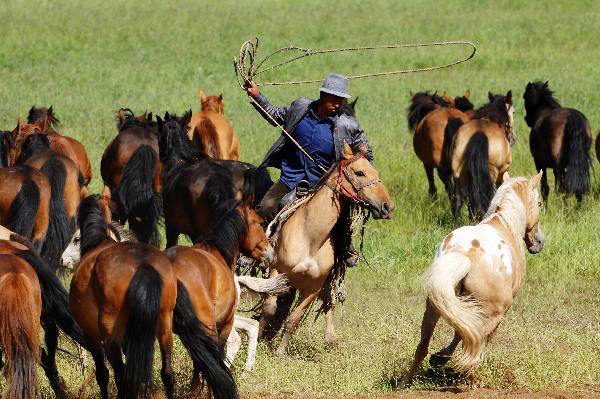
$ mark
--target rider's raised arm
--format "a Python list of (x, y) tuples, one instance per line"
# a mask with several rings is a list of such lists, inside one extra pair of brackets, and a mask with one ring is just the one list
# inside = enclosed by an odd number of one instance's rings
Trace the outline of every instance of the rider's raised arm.
[(275, 122), (271, 119), (272, 118), (281, 125), (284, 125), (285, 121), (289, 108), (290, 107), (279, 107), (275, 106), (260, 92), (257, 97), (253, 97), (256, 102), (262, 107), (271, 118), (268, 117), (253, 101), (252, 104), (263, 117), (273, 126), (277, 126)]

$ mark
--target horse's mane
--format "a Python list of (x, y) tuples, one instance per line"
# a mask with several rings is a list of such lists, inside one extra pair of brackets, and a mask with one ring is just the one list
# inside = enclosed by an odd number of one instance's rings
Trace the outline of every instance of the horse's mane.
[(103, 241), (111, 239), (108, 235), (106, 230), (110, 228), (104, 219), (101, 207), (98, 202), (100, 199), (100, 195), (97, 194), (89, 196), (80, 203), (78, 215), (78, 224), (80, 227), (81, 235), (80, 252), (82, 256), (90, 250), (98, 246)]
[(50, 127), (58, 127), (62, 125), (60, 121), (53, 112), (51, 105), (49, 108), (43, 107), (37, 107), (36, 108), (34, 104), (29, 111), (27, 121), (28, 124), (33, 124), (46, 117), (48, 121)]
[(134, 115), (132, 110), (128, 108), (123, 108), (119, 111), (123, 111), (124, 121), (121, 121), (117, 115), (117, 128), (119, 132), (130, 128), (134, 128), (153, 129), (157, 127), (157, 123), (152, 119), (152, 113), (148, 113), (146, 118), (141, 121)]
[(249, 199), (252, 198), (252, 207), (255, 208), (259, 205), (263, 197), (273, 184), (273, 182), (266, 168), (267, 167), (256, 167), (252, 166), (244, 172), (244, 186), (242, 192), (242, 203), (248, 203)]
[(504, 95), (490, 95), (490, 102), (477, 109), (473, 118), (474, 119), (488, 118), (488, 119), (501, 125), (506, 125), (509, 121), (509, 117), (508, 112), (506, 108)]
[(48, 137), (44, 134), (40, 133), (36, 133), (27, 136), (22, 142), (21, 147), (20, 154), (15, 164), (21, 164), (34, 155), (45, 152), (50, 150), (50, 145)]
[(9, 166), (10, 150), (13, 145), (14, 145), (14, 141), (10, 131), (0, 131), (0, 167), (5, 167)]
[(518, 183), (527, 182), (528, 179), (521, 177), (507, 179), (503, 183), (497, 190), (490, 203), (488, 210), (485, 215), (483, 221), (497, 213), (499, 208), (501, 209), (502, 217), (509, 222), (510, 226), (509, 227), (515, 236), (519, 238), (518, 242), (521, 242), (518, 232), (524, 231), (526, 222), (525, 207), (520, 197), (512, 187), (514, 183)]
[(463, 112), (467, 111), (472, 110), (474, 109), (474, 105), (470, 102), (468, 98), (464, 96), (458, 96), (454, 98), (455, 105), (456, 106), (454, 107)]
[(547, 82), (536, 81), (532, 83), (528, 83), (524, 96), (525, 104), (535, 106), (538, 108), (548, 108), (552, 109), (561, 107), (560, 103), (553, 96), (554, 92), (549, 88)]
[(410, 130), (414, 130), (419, 122), (430, 112), (439, 107), (448, 107), (449, 104), (443, 97), (439, 96), (435, 93), (431, 94), (427, 91), (423, 92), (418, 92), (412, 96), (411, 103), (407, 110), (408, 126)]

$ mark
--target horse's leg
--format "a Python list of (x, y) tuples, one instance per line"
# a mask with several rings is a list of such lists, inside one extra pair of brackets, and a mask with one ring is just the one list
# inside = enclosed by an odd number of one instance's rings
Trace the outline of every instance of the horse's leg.
[(277, 308), (277, 296), (269, 295), (264, 301), (261, 314), (259, 321), (259, 337), (263, 337), (266, 328), (269, 323), (275, 315)]
[(455, 224), (457, 224), (460, 216), (460, 212), (463, 204), (463, 201), (461, 192), (460, 188), (455, 185), (454, 186), (454, 191), (450, 196), (451, 205), (452, 209), (452, 213)]
[(56, 365), (56, 351), (58, 344), (59, 331), (54, 321), (44, 320), (46, 350), (43, 350), (41, 356), (41, 364), (48, 379), (51, 387), (57, 398), (65, 398), (65, 392), (63, 384), (60, 380)]
[[(227, 340), (226, 347), (226, 352), (225, 363), (230, 369), (234, 360), (241, 346), (242, 341), (240, 336), (237, 330), (237, 324), (234, 324), (234, 327), (231, 332)], [(237, 316), (236, 319), (237, 322)]]
[(450, 359), (456, 348), (458, 344), (461, 340), (460, 336), (455, 332), (453, 339), (447, 347), (436, 353), (431, 355), (429, 361), (430, 365), (434, 367), (441, 367), (445, 365)]
[(335, 305), (335, 301), (332, 301), (331, 305), (328, 308), (326, 312), (326, 324), (325, 339), (326, 343), (330, 346), (334, 346), (337, 340), (335, 331), (334, 318)]
[(118, 394), (118, 398), (120, 399), (124, 397), (125, 391), (123, 384), (124, 383), (123, 379), (124, 377), (125, 365), (123, 361), (122, 351), (120, 345), (114, 342), (106, 342), (105, 345), (105, 352), (110, 364), (113, 369), (114, 373), (115, 383), (117, 387)]
[(245, 371), (251, 371), (255, 362), (259, 328), (259, 324), (256, 320), (236, 315), (234, 319), (233, 329), (230, 334), (228, 341), (227, 352), (227, 358), (229, 367), (232, 364), (236, 354), (241, 344), (241, 339), (237, 330), (244, 330), (248, 338), (248, 342), (247, 357), (245, 367)]
[(409, 371), (403, 380), (403, 385), (409, 385), (417, 369), (428, 353), (428, 347), (436, 324), (439, 318), (439, 316), (433, 309), (428, 299), (426, 302), (426, 308), (422, 322), (421, 331), (421, 339), (415, 353), (415, 358)]
[(549, 194), (549, 187), (548, 183), (547, 178), (546, 168), (541, 168), (536, 165), (536, 169), (539, 170), (537, 171), (542, 170), (543, 172), (541, 180), (541, 191), (542, 197), (545, 202), (547, 202)]
[(169, 224), (166, 224), (165, 229), (166, 237), (167, 241), (166, 248), (169, 248), (173, 246), (177, 245), (178, 241), (179, 232)]
[(168, 399), (173, 399), (174, 395), (174, 377), (172, 365), (173, 338), (172, 327), (172, 312), (167, 312), (162, 314), (161, 314), (159, 323), (158, 334), (158, 338), (161, 354), (162, 364), (161, 373), (161, 377)]
[(297, 328), (300, 321), (304, 313), (317, 296), (319, 291), (318, 289), (310, 292), (302, 291), (301, 290), (297, 305), (285, 322), (285, 326), (281, 343), (276, 351), (276, 355), (283, 356), (287, 347), (290, 338)]
[(437, 195), (437, 191), (434, 180), (434, 174), (433, 167), (430, 166), (426, 166), (424, 163), (424, 168), (426, 173), (429, 185), (429, 193), (430, 197), (435, 198)]
[(92, 351), (92, 357), (94, 361), (96, 372), (95, 370), (96, 380), (98, 385), (100, 389), (102, 399), (108, 399), (109, 371), (105, 364), (104, 360), (105, 356), (104, 351), (101, 346), (100, 346)]

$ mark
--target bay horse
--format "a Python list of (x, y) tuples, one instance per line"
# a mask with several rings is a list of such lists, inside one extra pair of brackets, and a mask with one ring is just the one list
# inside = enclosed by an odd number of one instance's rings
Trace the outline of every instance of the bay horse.
[[(355, 154), (350, 146), (345, 143), (343, 153), (343, 159), (332, 167), (316, 186), (311, 197), (306, 200), (281, 226), (274, 246), (275, 254), (273, 262), (270, 266), (272, 271), (271, 275), (284, 274), (289, 278), (291, 287), (299, 290), (299, 297), (296, 305), (286, 321), (282, 340), (276, 352), (279, 356), (284, 354), (290, 338), (295, 331), (304, 313), (319, 294), (334, 265), (335, 259), (331, 236), (333, 229), (343, 211), (352, 204), (370, 210), (376, 219), (389, 219), (394, 206), (393, 202), (377, 171), (364, 156), (367, 147), (361, 146)], [(277, 312), (277, 297), (269, 296), (264, 303), (260, 320), (260, 335)], [(334, 307), (330, 306), (326, 313), (326, 340), (328, 344), (335, 344)]]
[[(267, 171), (242, 162), (229, 160), (212, 160), (207, 158), (205, 154), (194, 150), (185, 132), (192, 112), (188, 112), (180, 117), (166, 113), (164, 121), (157, 116), (159, 131), (159, 155), (164, 166), (162, 181), (163, 190), (162, 195), (167, 241), (167, 248), (177, 244), (178, 236), (182, 233), (188, 235), (194, 243), (200, 241), (203, 235), (208, 234), (222, 214), (231, 206), (231, 201), (251, 202), (252, 206), (258, 204), (272, 183)], [(232, 199), (230, 190), (234, 190)]]
[(232, 126), (224, 115), (224, 109), (223, 94), (206, 96), (204, 91), (200, 89), (199, 96), (201, 107), (201, 112), (194, 113), (190, 120), (187, 132), (189, 138), (195, 147), (214, 159), (234, 160), (238, 160), (240, 155), (240, 143), (234, 132)]
[[(542, 252), (544, 238), (539, 221), (541, 203), (539, 197), (538, 188), (543, 171), (529, 179), (522, 177), (512, 178), (505, 172), (503, 183), (498, 189), (483, 220), (477, 226), (464, 226), (449, 233), (439, 245), (433, 262), (423, 275), (423, 283), (427, 295), (426, 306), (421, 328), (421, 339), (416, 350), (414, 362), (404, 379), (405, 385), (410, 383), (417, 369), (427, 354), (430, 340), (437, 322), (441, 316), (455, 329), (455, 335), (449, 346), (431, 357), (430, 362), (435, 365), (445, 365), (452, 357), (454, 370), (469, 374), (482, 362), (486, 346), (525, 280), (526, 261), (523, 240), (531, 254)], [(454, 349), (462, 341), (462, 353), (453, 356)]]
[[(456, 101), (447, 95), (442, 97), (426, 92), (420, 92), (413, 95), (408, 111), (408, 119), (409, 129), (414, 132), (413, 141), (413, 147), (417, 156), (423, 164), (429, 184), (429, 195), (434, 198), (437, 194), (433, 173), (436, 169), (440, 179), (448, 192), (449, 186), (450, 172), (444, 166), (448, 163), (444, 161), (444, 156), (447, 152), (446, 148), (452, 140), (446, 140), (445, 131), (449, 118), (455, 118), (466, 122), (473, 117), (466, 113), (474, 107), (468, 100), (469, 92), (465, 93), (464, 97), (457, 97)], [(459, 104), (460, 108), (455, 104)]]
[(117, 122), (118, 134), (106, 148), (103, 154), (100, 167), (104, 185), (102, 194), (113, 201), (112, 208), (115, 219), (124, 224), (128, 221), (131, 229), (136, 235), (140, 242), (149, 243), (159, 247), (160, 241), (157, 224), (161, 211), (161, 203), (160, 198), (162, 165), (158, 157), (158, 136), (157, 125), (152, 119), (152, 114), (145, 113), (136, 117), (129, 109), (120, 109), (117, 113)]
[[(556, 179), (557, 191), (575, 194), (578, 202), (582, 200), (583, 194), (589, 193), (590, 185), (590, 170), (591, 162), (589, 153), (592, 141), (592, 134), (589, 122), (583, 113), (575, 109), (569, 108), (563, 108), (553, 96), (547, 82), (536, 81), (527, 85), (523, 96), (526, 110), (525, 121), (531, 129), (529, 142), (536, 168), (545, 172), (547, 168), (552, 168)], [(546, 173), (544, 173), (541, 183), (542, 197), (547, 200), (549, 193)]]
[(61, 134), (53, 128), (61, 127), (61, 122), (54, 113), (52, 105), (48, 108), (44, 107), (38, 107), (32, 106), (29, 111), (27, 121), (30, 125), (39, 122), (45, 122), (45, 129), (41, 132), (48, 136), (50, 148), (60, 154), (65, 156), (73, 161), (78, 167), (83, 179), (84, 185), (87, 186), (91, 180), (93, 174), (91, 164), (86, 151), (82, 143), (74, 138)]
[(18, 152), (17, 164), (22, 164), (33, 167), (46, 175), (50, 183), (50, 214), (47, 234), (40, 252), (43, 259), (56, 271), (62, 254), (69, 243), (76, 228), (76, 219), (77, 211), (80, 201), (87, 196), (88, 192), (78, 167), (72, 160), (50, 149), (49, 140), (46, 135), (37, 133), (28, 135), (22, 142)]
[(506, 95), (488, 95), (490, 102), (477, 110), (473, 118), (465, 123), (462, 118), (451, 118), (448, 122), (445, 133), (446, 138), (449, 142), (446, 169), (450, 171), (450, 199), (454, 221), (458, 219), (463, 202), (466, 197), (471, 217), (480, 220), (487, 210), (494, 191), (494, 184), (497, 188), (502, 182), (502, 177), (509, 168), (512, 162), (512, 156), (511, 147), (516, 139), (513, 126), (513, 120), (514, 110), (512, 102), (512, 92), (508, 91)]

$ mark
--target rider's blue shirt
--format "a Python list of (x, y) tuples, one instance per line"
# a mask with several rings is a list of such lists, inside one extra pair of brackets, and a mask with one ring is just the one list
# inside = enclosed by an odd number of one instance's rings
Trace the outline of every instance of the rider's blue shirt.
[[(300, 145), (320, 164), (326, 168), (328, 168), (332, 165), (335, 158), (335, 152), (333, 135), (334, 121), (332, 117), (328, 117), (322, 120), (318, 119), (315, 112), (311, 107), (292, 133)], [(301, 179), (310, 181), (311, 185), (315, 184), (324, 173), (292, 143), (288, 141), (286, 144), (285, 155), (282, 160), (280, 180), (290, 189), (294, 189)]]

